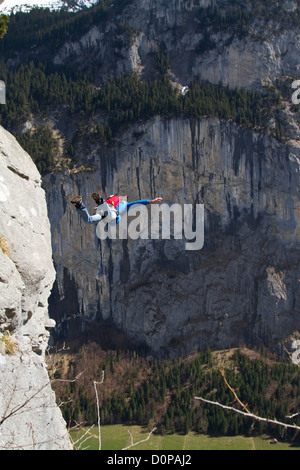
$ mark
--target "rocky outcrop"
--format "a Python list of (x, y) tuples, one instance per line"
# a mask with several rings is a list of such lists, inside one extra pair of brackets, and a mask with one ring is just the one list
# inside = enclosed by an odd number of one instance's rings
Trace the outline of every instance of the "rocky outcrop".
[(45, 351), (48, 345), (49, 331), (55, 324), (48, 316), (48, 299), (55, 277), (52, 256), (50, 228), (44, 191), (41, 187), (40, 175), (30, 157), (20, 146), (12, 135), (0, 127), (0, 215), (1, 219), (0, 238), (1, 245), (0, 254), (0, 449), (71, 449), (70, 441), (62, 415), (56, 404), (45, 363)]
[[(95, 144), (87, 156), (94, 170), (78, 172), (56, 172), (44, 179), (51, 224), (54, 260), (57, 270), (57, 278), (51, 297), (51, 312), (57, 323), (55, 331), (56, 339), (80, 334), (92, 321), (103, 322), (110, 321), (136, 344), (142, 343), (158, 356), (166, 354), (176, 356), (207, 347), (224, 348), (245, 343), (251, 346), (263, 344), (272, 349), (276, 348), (290, 336), (299, 334), (300, 312), (298, 281), (299, 277), (299, 148), (281, 144), (265, 134), (214, 119), (166, 121), (157, 117), (143, 124), (135, 125), (121, 137), (113, 149), (104, 148)], [(127, 194), (129, 200), (161, 196), (166, 204), (180, 203), (205, 204), (205, 238), (202, 250), (187, 252), (183, 240), (150, 239), (98, 240), (94, 226), (85, 225), (69, 202), (72, 195), (81, 194), (90, 208), (93, 204), (89, 194), (102, 188), (108, 194)]]
[[(280, 17), (273, 21), (272, 15), (268, 15), (268, 22), (260, 17), (258, 10), (256, 20), (247, 24), (247, 34), (235, 34), (234, 23), (231, 27), (215, 28), (209, 24), (205, 25), (199, 15), (200, 8), (217, 7), (223, 15), (237, 5), (233, 2), (222, 0), (199, 0), (189, 1), (171, 0), (167, 2), (163, 0), (129, 2), (120, 15), (114, 14), (106, 20), (95, 25), (79, 39), (66, 42), (56, 53), (53, 59), (55, 64), (71, 63), (89, 69), (92, 64), (99, 85), (111, 76), (127, 72), (136, 72), (146, 77), (152, 74), (155, 63), (155, 54), (162, 43), (170, 60), (170, 70), (175, 82), (184, 85), (189, 84), (193, 77), (199, 76), (208, 82), (226, 86), (262, 90), (264, 85), (272, 83), (279, 77), (286, 75), (299, 76), (299, 66), (300, 36), (297, 26), (282, 26)], [(291, 12), (298, 6), (293, 2), (283, 2), (283, 12)], [(209, 46), (202, 46), (205, 34), (209, 37)]]

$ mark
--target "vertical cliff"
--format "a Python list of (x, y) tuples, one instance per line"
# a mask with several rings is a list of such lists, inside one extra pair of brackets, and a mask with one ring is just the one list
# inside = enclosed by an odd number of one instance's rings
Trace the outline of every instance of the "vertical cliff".
[(41, 187), (41, 178), (29, 155), (20, 147), (15, 138), (1, 127), (0, 132), (0, 240), (1, 244), (0, 255), (0, 449), (32, 449), (43, 450), (68, 449), (72, 448), (61, 412), (56, 405), (45, 363), (45, 351), (48, 345), (49, 331), (55, 324), (48, 316), (48, 299), (55, 277), (55, 272), (52, 260), (51, 237), (44, 190)]
[[(56, 339), (79, 334), (93, 321), (111, 322), (136, 344), (146, 344), (155, 355), (180, 355), (203, 347), (223, 348), (245, 343), (252, 346), (262, 344), (273, 349), (292, 336), (299, 334), (299, 191), (299, 149), (278, 143), (275, 139), (258, 132), (216, 119), (189, 120), (175, 119), (167, 121), (157, 117), (144, 124), (135, 125), (120, 138), (114, 148), (103, 148), (96, 143), (88, 156), (93, 170), (78, 172), (57, 172), (46, 178), (45, 182), (52, 232), (54, 262), (57, 268), (57, 279), (51, 296), (51, 313), (57, 322)], [(101, 188), (109, 194), (127, 194), (130, 200), (148, 197), (162, 196), (167, 204), (178, 203), (205, 204), (205, 241), (202, 250), (187, 252), (182, 240), (98, 240), (93, 226), (85, 225), (69, 202), (73, 195), (81, 193), (89, 208), (94, 206), (89, 194)]]

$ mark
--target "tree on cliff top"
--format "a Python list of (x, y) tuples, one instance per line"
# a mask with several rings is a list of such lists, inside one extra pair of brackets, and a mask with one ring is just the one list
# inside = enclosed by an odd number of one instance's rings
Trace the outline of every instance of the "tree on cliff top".
[(0, 38), (2, 38), (5, 34), (7, 31), (8, 23), (9, 21), (9, 17), (7, 15), (1, 14), (0, 17)]

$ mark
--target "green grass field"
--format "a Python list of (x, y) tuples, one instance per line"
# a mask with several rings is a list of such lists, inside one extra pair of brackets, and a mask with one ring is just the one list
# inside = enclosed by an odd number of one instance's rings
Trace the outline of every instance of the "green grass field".
[[(282, 442), (272, 445), (268, 436), (250, 437), (239, 436), (229, 437), (212, 437), (191, 432), (186, 435), (172, 434), (174, 435), (151, 435), (147, 441), (131, 447), (131, 450), (147, 450), (154, 451), (161, 450), (165, 451), (182, 450), (300, 450), (300, 445), (296, 446), (288, 443)], [(149, 432), (143, 428), (138, 426), (108, 425), (101, 427), (101, 450), (120, 450), (128, 446), (133, 442), (136, 443), (148, 438)], [(98, 433), (98, 428), (94, 427), (85, 437), (82, 437), (89, 428), (79, 431), (71, 431), (70, 435), (74, 443), (78, 441), (75, 447), (81, 450), (98, 450), (99, 446)]]

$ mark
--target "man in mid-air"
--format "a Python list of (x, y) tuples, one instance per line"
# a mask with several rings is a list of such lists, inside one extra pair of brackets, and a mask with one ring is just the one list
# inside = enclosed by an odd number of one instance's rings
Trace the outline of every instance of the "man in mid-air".
[(113, 195), (105, 200), (97, 193), (92, 193), (92, 197), (98, 206), (92, 208), (97, 211), (95, 215), (90, 215), (85, 205), (82, 200), (82, 196), (77, 196), (71, 199), (71, 203), (75, 205), (76, 210), (85, 222), (91, 224), (95, 224), (99, 222), (104, 219), (106, 219), (105, 222), (109, 224), (118, 224), (121, 219), (121, 215), (128, 211), (132, 206), (140, 204), (144, 205), (153, 204), (161, 201), (163, 199), (159, 197), (152, 200), (147, 199), (130, 202), (127, 202), (124, 197)]

